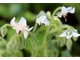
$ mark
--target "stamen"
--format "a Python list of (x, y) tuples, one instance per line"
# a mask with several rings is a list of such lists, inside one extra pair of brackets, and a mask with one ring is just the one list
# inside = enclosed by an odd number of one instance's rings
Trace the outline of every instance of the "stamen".
[(18, 34), (20, 35), (21, 32), (20, 29)]
[(66, 17), (68, 16), (64, 16), (65, 20), (65, 22), (67, 22), (67, 18)]

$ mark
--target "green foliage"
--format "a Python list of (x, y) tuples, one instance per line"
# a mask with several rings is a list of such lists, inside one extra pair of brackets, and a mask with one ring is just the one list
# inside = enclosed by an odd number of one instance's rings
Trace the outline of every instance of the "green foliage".
[[(18, 56), (19, 57), (23, 56), (38, 57), (59, 57), (57, 56), (65, 57), (76, 56), (77, 55), (80, 56), (80, 54), (77, 53), (76, 55), (74, 53), (73, 55), (74, 51), (72, 51), (72, 50), (74, 46), (75, 52), (78, 50), (78, 52), (80, 52), (77, 48), (78, 48), (80, 48), (79, 45), (79, 43), (75, 42), (75, 41), (79, 41), (77, 37), (72, 36), (71, 38), (67, 39), (65, 35), (65, 37), (59, 37), (60, 34), (65, 30), (74, 30), (76, 29), (72, 26), (67, 24), (63, 24), (62, 21), (62, 19), (60, 19), (57, 17), (55, 17), (56, 14), (59, 10), (60, 12), (61, 7), (58, 6), (67, 5), (69, 6), (70, 4), (42, 4), (43, 5), (39, 4), (3, 4), (5, 5), (1, 4), (0, 5), (0, 19), (1, 17), (0, 23), (0, 27), (1, 25), (0, 30), (0, 56), (7, 57), (14, 57)], [(15, 17), (13, 16), (17, 17), (17, 20), (23, 16), (27, 20), (26, 24), (27, 22), (29, 26), (33, 26), (34, 27), (32, 31), (28, 31), (28, 35), (27, 38), (24, 38), (24, 33), (20, 31), (19, 32), (18, 34), (17, 34), (15, 29), (10, 25), (10, 21), (12, 17)], [(38, 23), (36, 23), (36, 19), (40, 17), (40, 16), (44, 15), (45, 15), (49, 21), (50, 24), (46, 26), (46, 25), (42, 23), (41, 25), (38, 25)], [(71, 4), (71, 6), (76, 6), (72, 4)], [(79, 28), (78, 26), (75, 28)], [(79, 4), (75, 4), (78, 5), (79, 7)], [(44, 12), (47, 11), (46, 13)], [(77, 47), (76, 49), (76, 45)], [(42, 11), (43, 10), (45, 11)], [(51, 13), (52, 12), (54, 13)], [(77, 13), (76, 14), (77, 16)], [(78, 18), (79, 20), (79, 17)], [(6, 24), (7, 23), (9, 24)], [(66, 34), (67, 36), (67, 33)], [(74, 41), (74, 44), (73, 42)]]

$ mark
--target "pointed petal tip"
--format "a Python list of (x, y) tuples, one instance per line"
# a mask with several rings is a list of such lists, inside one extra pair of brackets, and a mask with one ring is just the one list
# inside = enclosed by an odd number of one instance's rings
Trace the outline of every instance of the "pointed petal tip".
[(23, 17), (21, 17), (20, 21), (17, 23), (23, 26), (26, 26), (27, 24), (27, 22), (25, 18)]
[(30, 31), (34, 28), (32, 27), (28, 29), (30, 30), (28, 31)]
[(21, 19), (25, 19), (22, 15)]
[(69, 12), (73, 14), (74, 12), (75, 14), (75, 7), (73, 7)]
[(13, 17), (10, 22), (11, 25), (14, 25), (15, 23), (15, 19), (17, 18)]
[(22, 19), (27, 20), (22, 16), (20, 20)]

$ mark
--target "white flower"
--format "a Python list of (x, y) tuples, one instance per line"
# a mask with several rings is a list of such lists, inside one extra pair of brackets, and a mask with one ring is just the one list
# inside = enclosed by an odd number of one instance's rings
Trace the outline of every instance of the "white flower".
[(19, 22), (15, 22), (15, 16), (10, 22), (10, 23), (14, 30), (15, 29), (18, 35), (19, 34), (21, 33), (19, 32), (23, 32), (25, 39), (28, 35), (28, 31), (31, 31), (33, 27), (29, 28), (28, 27), (26, 23), (26, 19), (22, 17)]
[(68, 13), (69, 13), (73, 14), (75, 11), (75, 6), (74, 8), (70, 7), (67, 8), (63, 6), (62, 7), (61, 11), (57, 13), (57, 16), (60, 18), (63, 16), (65, 19)]
[(72, 37), (79, 37), (80, 35), (80, 34), (78, 34), (77, 30), (66, 30), (60, 35), (58, 36), (61, 37), (67, 37), (65, 38), (70, 39)]
[(45, 15), (41, 15), (40, 17), (36, 19), (36, 24), (37, 22), (40, 26), (43, 22), (43, 24), (48, 25), (49, 25), (49, 22), (46, 16)]

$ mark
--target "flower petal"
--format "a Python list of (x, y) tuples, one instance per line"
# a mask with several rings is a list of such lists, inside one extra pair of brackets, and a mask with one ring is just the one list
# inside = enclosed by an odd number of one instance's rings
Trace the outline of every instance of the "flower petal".
[(36, 19), (36, 24), (37, 22), (40, 26), (41, 23), (44, 23), (44, 21), (46, 18), (46, 16), (45, 15), (41, 15), (40, 17)]
[(15, 18), (16, 17), (12, 18), (12, 20), (10, 22), (11, 25), (14, 26), (16, 25)]
[(34, 28), (32, 27), (31, 28), (27, 28), (24, 30), (30, 31)]
[(70, 7), (67, 8), (67, 9), (70, 13), (74, 13), (75, 11), (75, 6), (74, 8)]
[(60, 35), (58, 36), (60, 37), (66, 37), (66, 31), (65, 31)]
[(22, 17), (18, 23), (18, 24), (22, 26), (26, 26), (27, 24), (26, 23), (26, 19)]
[(80, 35), (80, 34), (76, 33), (77, 32), (72, 32), (73, 36), (75, 37), (79, 37)]
[(26, 37), (27, 39), (28, 33), (25, 29), (23, 32), (24, 36), (25, 39)]
[(68, 12), (67, 8), (63, 6), (61, 12), (63, 15), (66, 15)]
[(32, 27), (27, 30), (30, 31), (34, 28)]
[(69, 11), (73, 8), (71, 7), (70, 7), (65, 8)]
[(58, 12), (57, 15), (60, 19), (62, 17), (62, 13), (60, 12)]
[(45, 14), (44, 16), (43, 14), (40, 18), (41, 23), (44, 23), (44, 21), (46, 18)]
[(39, 19), (37, 17), (36, 22), (37, 23), (40, 25), (40, 23), (41, 23)]
[(68, 39), (69, 39), (73, 36), (72, 35), (72, 34), (69, 35), (65, 37)]
[(19, 29), (15, 29), (17, 34), (19, 34), (20, 29), (19, 31)]
[(49, 21), (47, 19), (43, 22), (45, 25), (49, 25)]

